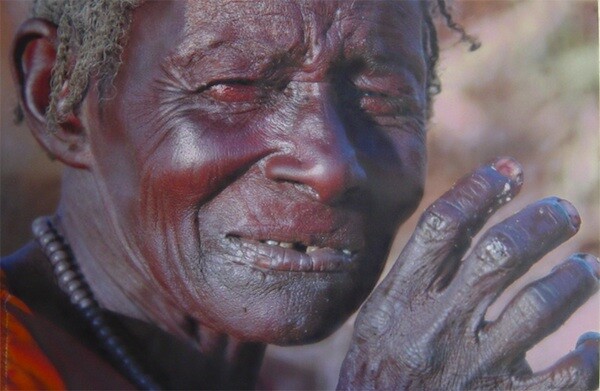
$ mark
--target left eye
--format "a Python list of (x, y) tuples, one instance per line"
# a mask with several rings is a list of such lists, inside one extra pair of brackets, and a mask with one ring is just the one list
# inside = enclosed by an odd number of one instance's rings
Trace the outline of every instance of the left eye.
[(360, 107), (365, 111), (377, 115), (402, 115), (409, 114), (412, 108), (409, 100), (405, 98), (388, 96), (389, 95), (371, 91), (362, 91), (360, 94)]
[(206, 96), (214, 100), (224, 103), (239, 103), (254, 102), (261, 99), (263, 96), (263, 91), (258, 86), (245, 82), (225, 82), (221, 83), (216, 83), (206, 88), (202, 91)]

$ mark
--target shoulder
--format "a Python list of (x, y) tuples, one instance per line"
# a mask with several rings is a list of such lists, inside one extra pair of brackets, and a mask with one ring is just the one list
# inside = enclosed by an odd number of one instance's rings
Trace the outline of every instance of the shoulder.
[(91, 334), (88, 326), (70, 304), (67, 296), (58, 288), (50, 265), (36, 245), (32, 243), (10, 256), (2, 259), (0, 264), (2, 277), (2, 361), (3, 371), (0, 378), (8, 389), (134, 389), (106, 360)]
[(3, 369), (2, 380), (7, 389), (65, 389), (64, 383), (53, 364), (39, 346), (26, 326), (24, 319), (32, 316), (32, 312), (25, 303), (9, 292), (4, 271), (0, 271), (1, 284), (0, 295), (2, 318), (1, 326), (2, 364)]
[(48, 293), (36, 294), (36, 292), (45, 291), (52, 285), (52, 274), (50, 266), (48, 262), (44, 262), (44, 257), (41, 251), (36, 244), (32, 241), (14, 253), (0, 260), (0, 268), (3, 274), (3, 285), (12, 293), (31, 306), (33, 304), (29, 302), (36, 296), (42, 297)]

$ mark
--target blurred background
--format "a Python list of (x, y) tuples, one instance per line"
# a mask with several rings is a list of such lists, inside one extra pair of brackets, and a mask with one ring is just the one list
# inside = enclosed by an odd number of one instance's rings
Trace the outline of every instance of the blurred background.
[[(496, 156), (507, 155), (515, 157), (524, 167), (525, 183), (519, 196), (491, 219), (497, 222), (537, 199), (552, 195), (570, 200), (578, 209), (583, 219), (581, 230), (576, 236), (540, 261), (527, 275), (508, 289), (488, 312), (487, 317), (492, 320), (520, 287), (548, 273), (551, 268), (573, 252), (583, 251), (600, 255), (599, 130), (598, 6), (596, 1), (536, 0), (509, 1), (475, 0), (452, 2), (452, 11), (455, 19), (482, 42), (482, 47), (474, 53), (438, 20), (442, 51), (439, 68), (444, 90), (436, 99), (428, 136), (429, 152), (429, 170), (425, 196), (418, 213), (449, 188), (456, 179)], [(30, 240), (29, 226), (34, 217), (52, 212), (59, 196), (60, 164), (50, 160), (35, 143), (25, 126), (16, 127), (13, 122), (13, 111), (16, 100), (9, 69), (9, 50), (12, 34), (27, 14), (29, 1), (0, 0), (1, 40), (1, 227), (1, 255), (8, 255)], [(350, 339), (352, 318), (342, 329), (320, 344), (291, 348), (269, 347), (263, 371), (269, 388), (284, 389), (332, 389), (336, 384), (339, 368)], [(573, 348), (579, 335), (599, 328), (599, 297), (597, 293), (557, 332), (530, 351), (527, 356), (534, 370), (545, 368)], [(390, 260), (394, 259), (414, 228), (418, 212), (399, 232)]]

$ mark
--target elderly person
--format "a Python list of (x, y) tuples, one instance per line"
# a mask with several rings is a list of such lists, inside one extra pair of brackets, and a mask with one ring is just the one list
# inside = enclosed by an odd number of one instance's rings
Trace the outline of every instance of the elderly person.
[(437, 42), (429, 2), (405, 1), (41, 1), (34, 8), (35, 17), (22, 24), (14, 42), (14, 69), (26, 121), (42, 147), (65, 164), (61, 201), (55, 215), (33, 223), (34, 242), (1, 263), (8, 290), (4, 292), (8, 329), (8, 348), (24, 343), (36, 367), (29, 367), (9, 354), (5, 381), (10, 387), (93, 388), (254, 388), (266, 344), (292, 345), (318, 341), (331, 333), (362, 304), (353, 339), (340, 373), (339, 389), (583, 389), (597, 387), (598, 337), (590, 333), (581, 338), (576, 349), (546, 371), (533, 374), (523, 356), (528, 349), (556, 328), (598, 288), (599, 263), (591, 255), (575, 254), (546, 277), (524, 288), (495, 321), (484, 322), (484, 312), (501, 292), (546, 253), (577, 232), (581, 218), (570, 203), (553, 197), (538, 201), (490, 229), (471, 249), (470, 241), (491, 214), (517, 194), (522, 184), (522, 168), (511, 158), (500, 158), (467, 175), (427, 210), (391, 272), (371, 296), (396, 229), (413, 212), (421, 198), (425, 171), (425, 123), (436, 86)]

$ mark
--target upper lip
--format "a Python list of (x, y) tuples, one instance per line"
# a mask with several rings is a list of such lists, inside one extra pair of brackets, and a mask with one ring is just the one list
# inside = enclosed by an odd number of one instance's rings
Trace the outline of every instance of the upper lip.
[[(307, 247), (327, 248), (340, 251), (349, 250), (353, 254), (360, 252), (368, 245), (365, 229), (368, 222), (368, 214), (364, 207), (356, 208), (342, 205), (330, 206), (311, 200), (306, 200), (294, 193), (290, 195), (289, 189), (268, 197), (259, 191), (251, 201), (242, 199), (236, 202), (248, 204), (247, 208), (239, 206), (226, 208), (222, 204), (218, 213), (211, 213), (212, 218), (206, 221), (199, 216), (200, 234), (209, 234), (199, 239), (207, 241), (231, 238), (237, 238), (264, 243), (268, 240), (294, 244)], [(206, 224), (210, 224), (211, 229), (204, 229)], [(219, 228), (214, 231), (215, 223)]]

